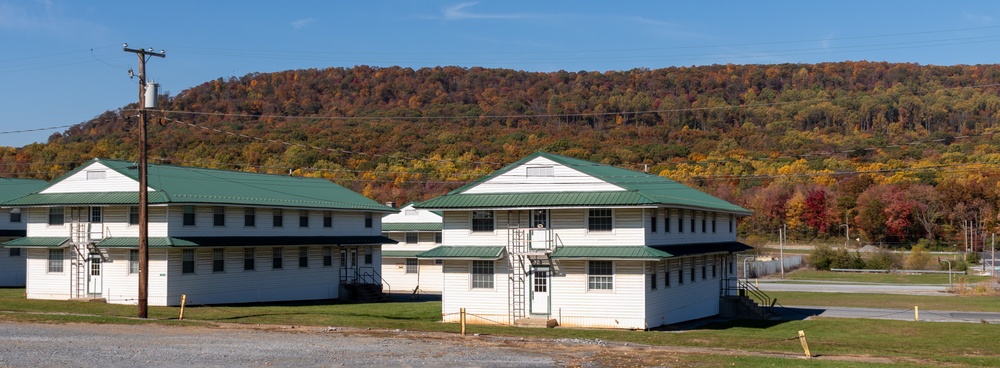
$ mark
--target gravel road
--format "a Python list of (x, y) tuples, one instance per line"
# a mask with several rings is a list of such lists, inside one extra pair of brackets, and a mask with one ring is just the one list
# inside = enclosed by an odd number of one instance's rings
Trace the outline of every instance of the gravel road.
[(329, 328), (305, 327), (271, 327), (259, 330), (247, 328), (170, 327), (154, 325), (32, 324), (3, 322), (0, 326), (0, 367), (259, 367), (266, 366), (289, 367), (347, 366), (356, 367), (401, 367), (416, 366), (439, 367), (513, 367), (566, 365), (567, 361), (544, 350), (531, 350), (502, 346), (467, 346), (453, 337), (448, 339), (432, 338), (415, 333), (408, 337), (403, 333), (376, 335)]

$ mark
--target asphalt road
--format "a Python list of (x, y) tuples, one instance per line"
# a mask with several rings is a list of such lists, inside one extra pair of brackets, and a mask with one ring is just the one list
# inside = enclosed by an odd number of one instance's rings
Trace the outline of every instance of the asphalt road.
[(911, 285), (843, 282), (831, 281), (811, 281), (807, 283), (768, 279), (761, 279), (756, 282), (763, 292), (774, 291), (824, 292), (841, 293), (862, 293), (885, 294), (926, 295), (951, 296), (955, 294), (948, 293), (949, 285)]
[(779, 319), (792, 320), (799, 320), (815, 316), (837, 318), (855, 318), (920, 321), (935, 322), (954, 322), (987, 323), (995, 324), (1000, 322), (1000, 313), (923, 310), (902, 309), (864, 308), (832, 307), (802, 306), (784, 306), (775, 308), (774, 312)]

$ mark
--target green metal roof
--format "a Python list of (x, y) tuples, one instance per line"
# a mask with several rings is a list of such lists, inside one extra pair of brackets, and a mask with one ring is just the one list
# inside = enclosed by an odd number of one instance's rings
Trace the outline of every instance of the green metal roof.
[[(69, 193), (33, 194), (7, 202), (12, 205), (22, 205), (26, 206), (37, 205), (115, 205), (138, 204), (138, 192), (100, 192), (96, 193)], [(149, 192), (148, 196), (150, 204), (161, 203), (168, 203), (166, 193), (160, 192)]]
[[(139, 237), (114, 237), (112, 238), (106, 238), (97, 243), (96, 246), (100, 248), (136, 248), (139, 244)], [(148, 246), (151, 247), (161, 248), (170, 247), (197, 247), (199, 244), (175, 238), (163, 237), (150, 237), (148, 240)]]
[(551, 258), (556, 259), (617, 259), (640, 260), (659, 260), (671, 257), (674, 255), (646, 246), (575, 246), (565, 247), (559, 247), (552, 253)]
[(505, 247), (501, 246), (440, 246), (415, 255), (418, 258), (424, 258), (437, 259), (441, 258), (448, 259), (492, 260), (500, 259), (503, 255)]
[(382, 232), (388, 232), (392, 231), (401, 232), (415, 232), (419, 231), (430, 232), (436, 231), (441, 232), (443, 227), (441, 223), (384, 223), (382, 225)]
[(38, 191), (46, 187), (48, 183), (42, 180), (24, 179), (0, 178), (0, 204)]
[[(646, 205), (691, 207), (749, 215), (749, 211), (741, 207), (664, 177), (568, 157), (541, 152), (537, 152), (445, 195), (414, 205), (418, 208), (431, 209), (459, 209), (566, 206), (637, 206)], [(523, 165), (539, 157), (542, 157), (625, 190), (621, 191), (577, 192), (572, 191), (558, 192), (466, 194), (465, 191)]]
[(16, 239), (3, 243), (4, 247), (17, 248), (27, 248), (31, 247), (52, 248), (60, 248), (69, 241), (69, 237), (25, 237)]
[[(181, 203), (229, 204), (234, 205), (358, 210), (392, 213), (398, 210), (393, 209), (325, 179), (297, 177), (166, 165), (148, 165), (148, 186), (156, 191), (150, 193), (150, 204)], [(101, 199), (108, 202), (96, 202), (93, 193), (72, 193), (75, 195), (53, 194), (32, 194), (13, 201), (12, 205), (26, 206), (41, 205), (58, 205), (71, 203), (110, 204), (130, 203), (123, 201), (131, 198), (125, 193), (110, 193)], [(93, 163), (100, 163), (121, 174), (138, 181), (138, 170), (134, 162), (96, 159), (90, 163), (83, 165), (53, 182), (50, 186), (88, 167)], [(136, 201), (131, 203), (137, 203), (138, 193), (133, 193)]]
[(381, 254), (383, 258), (417, 258), (417, 255), (425, 251), (392, 251), (382, 250)]

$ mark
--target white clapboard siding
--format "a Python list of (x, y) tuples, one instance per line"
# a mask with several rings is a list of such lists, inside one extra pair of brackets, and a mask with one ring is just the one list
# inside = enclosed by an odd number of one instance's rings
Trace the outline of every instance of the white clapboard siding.
[(384, 280), (383, 286), (385, 292), (397, 293), (412, 293), (415, 288), (419, 287), (418, 293), (440, 294), (442, 290), (442, 265), (436, 264), (434, 260), (420, 259), (417, 263), (417, 273), (406, 273), (406, 258), (387, 257), (382, 256), (382, 270), (381, 274)]
[[(569, 209), (551, 210), (550, 215), (550, 226), (562, 245), (569, 246), (633, 246), (646, 244), (645, 235), (642, 220), (642, 209), (613, 209), (614, 229), (610, 231), (588, 231), (586, 223), (588, 214), (588, 209)], [(471, 211), (446, 211), (443, 234), (445, 245), (460, 246), (466, 245), (489, 246), (506, 246), (508, 241), (508, 216), (512, 226), (517, 227), (528, 223), (526, 211), (495, 211), (495, 230), (491, 232), (471, 232)]]
[(442, 315), (444, 322), (458, 322), (460, 309), (466, 308), (468, 323), (489, 324), (509, 324), (509, 308), (507, 266), (506, 260), (495, 261), (494, 272), (494, 289), (471, 289), (471, 267), (472, 261), (462, 260), (445, 260), (443, 267), (443, 280)]
[[(89, 223), (88, 212), (91, 207), (64, 207), (64, 225), (48, 225), (49, 208), (26, 208), (28, 234), (32, 237), (70, 237), (71, 222), (76, 218), (85, 223)], [(106, 237), (137, 237), (139, 225), (128, 225), (128, 206), (109, 206), (103, 207), (103, 222), (99, 224), (91, 224), (92, 228)], [(158, 206), (149, 206), (149, 237), (161, 237), (166, 236), (166, 207)]]
[(389, 232), (385, 233), (387, 237), (398, 242), (395, 244), (383, 244), (382, 250), (389, 251), (421, 251), (428, 250), (441, 245), (440, 243), (435, 243), (435, 232), (418, 232), (418, 239), (417, 243), (406, 243), (406, 232)]
[(71, 261), (75, 256), (71, 249), (64, 249), (64, 258), (61, 262), (63, 266), (63, 272), (48, 272), (48, 261), (49, 249), (26, 249), (28, 258), (27, 263), (27, 274), (26, 295), (28, 299), (45, 299), (66, 300), (71, 298), (70, 277), (72, 270)]
[(21, 220), (20, 222), (10, 222), (10, 212), (15, 209), (9, 208), (0, 208), (0, 230), (25, 230), (27, 221), (26, 219), (25, 210), (19, 209), (22, 213)]
[[(11, 249), (0, 247), (0, 287), (24, 287), (26, 281), (27, 249), (14, 250), (20, 252), (20, 255), (11, 256)], [(0, 242), (11, 240), (8, 238), (0, 238)]]
[[(83, 169), (70, 176), (59, 181), (39, 193), (43, 194), (62, 193), (92, 193), (123, 192), (137, 192), (139, 188), (139, 182), (106, 167), (105, 165), (97, 162), (91, 162)], [(103, 178), (98, 173), (103, 171)], [(155, 191), (152, 188), (147, 191)]]
[[(722, 280), (725, 276), (721, 269), (717, 269), (716, 276), (712, 276), (711, 266), (713, 262), (713, 256), (708, 256), (707, 278), (702, 278), (701, 272), (702, 258), (700, 256), (682, 258), (684, 265), (684, 284), (679, 283), (677, 278), (678, 260), (670, 260), (670, 286), (665, 286), (663, 282), (663, 262), (659, 262), (658, 273), (658, 289), (646, 288), (646, 297), (647, 323), (651, 327), (675, 323), (712, 316), (719, 313), (720, 299)], [(690, 274), (693, 270), (695, 274), (695, 281), (690, 281)], [(690, 267), (694, 260), (694, 268)]]
[(255, 221), (252, 227), (245, 226), (245, 207), (224, 206), (225, 213), (224, 226), (214, 226), (214, 206), (204, 205), (195, 206), (195, 226), (183, 226), (183, 206), (174, 205), (169, 207), (169, 236), (176, 237), (195, 236), (376, 236), (381, 234), (378, 214), (373, 214), (373, 226), (369, 228), (364, 227), (365, 212), (332, 211), (332, 227), (323, 227), (324, 211), (314, 210), (308, 211), (308, 227), (300, 227), (298, 209), (282, 209), (282, 226), (274, 227), (274, 210), (270, 208), (255, 208)]
[(599, 327), (640, 329), (645, 327), (643, 261), (614, 261), (614, 290), (588, 290), (587, 261), (559, 261), (560, 276), (551, 278), (552, 318), (558, 318), (561, 326), (572, 327)]
[[(541, 192), (565, 192), (569, 190), (583, 192), (606, 191), (624, 191), (625, 189), (608, 183), (600, 179), (583, 173), (573, 168), (563, 165), (542, 157), (538, 157), (503, 174), (478, 184), (464, 192), (469, 194), (486, 193), (518, 193)], [(550, 166), (553, 170), (553, 176), (527, 176), (527, 167)]]
[[(647, 244), (654, 245), (670, 245), (696, 243), (708, 243), (736, 241), (736, 228), (735, 221), (730, 231), (730, 215), (725, 213), (717, 213), (707, 212), (706, 232), (701, 230), (700, 214), (696, 219), (697, 232), (691, 232), (689, 228), (690, 224), (690, 212), (685, 212), (689, 215), (685, 218), (683, 234), (678, 231), (678, 209), (668, 209), (666, 213), (662, 208), (657, 214), (657, 232), (650, 231), (651, 211), (646, 209), (644, 224), (646, 230)], [(665, 229), (665, 213), (670, 214), (670, 232)], [(714, 232), (712, 225), (714, 220), (715, 225)]]

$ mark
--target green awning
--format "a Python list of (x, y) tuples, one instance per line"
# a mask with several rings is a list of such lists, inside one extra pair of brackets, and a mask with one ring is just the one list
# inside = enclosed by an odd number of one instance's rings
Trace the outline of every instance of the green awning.
[[(100, 241), (95, 245), (99, 248), (136, 248), (139, 244), (139, 237), (114, 237), (112, 238), (106, 238)], [(199, 244), (175, 238), (163, 237), (150, 237), (148, 240), (148, 246), (151, 247), (161, 248), (170, 247), (195, 247)]]
[(479, 260), (497, 260), (503, 257), (505, 247), (501, 246), (441, 246), (416, 254), (416, 258), (435, 259)]
[(68, 244), (69, 238), (67, 237), (25, 237), (16, 239), (3, 243), (4, 247), (15, 248), (29, 248), (33, 247), (44, 248), (60, 248)]
[(442, 223), (388, 223), (382, 222), (382, 231), (385, 232), (438, 232), (442, 231)]
[(417, 255), (425, 251), (400, 251), (396, 250), (392, 251), (382, 250), (381, 254), (383, 258), (417, 258)]
[(574, 246), (568, 247), (564, 246), (558, 248), (552, 253), (551, 258), (556, 259), (575, 259), (598, 260), (659, 260), (674, 256), (671, 254), (651, 247), (643, 246)]

